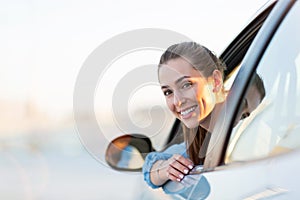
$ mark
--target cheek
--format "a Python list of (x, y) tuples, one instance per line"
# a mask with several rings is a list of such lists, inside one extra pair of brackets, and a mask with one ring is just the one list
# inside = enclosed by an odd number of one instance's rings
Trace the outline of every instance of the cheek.
[(215, 107), (214, 106), (216, 102), (215, 95), (212, 91), (212, 87), (211, 89), (210, 85), (206, 85), (206, 86), (198, 88), (197, 96), (198, 102), (202, 104), (202, 103), (205, 104), (205, 107), (202, 109), (206, 109), (211, 110), (211, 107)]
[(171, 98), (166, 98), (166, 103), (169, 109), (169, 110), (173, 111), (174, 110), (174, 106), (173, 102)]
[(210, 87), (207, 85), (204, 86), (202, 86), (198, 87), (196, 93), (197, 91), (197, 99), (200, 99), (198, 100), (202, 99), (206, 101), (210, 101), (208, 100), (212, 98), (212, 93)]

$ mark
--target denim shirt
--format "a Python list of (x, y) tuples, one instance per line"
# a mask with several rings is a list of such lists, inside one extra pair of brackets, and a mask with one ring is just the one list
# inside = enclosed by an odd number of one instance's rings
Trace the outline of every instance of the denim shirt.
[(186, 147), (185, 143), (184, 142), (182, 143), (173, 145), (166, 149), (165, 151), (161, 152), (152, 152), (147, 155), (145, 159), (145, 163), (144, 163), (142, 171), (144, 176), (144, 179), (149, 186), (153, 188), (159, 188), (160, 186), (155, 185), (151, 182), (150, 177), (150, 175), (151, 169), (154, 163), (159, 160), (166, 160), (173, 156), (175, 154), (179, 154), (187, 158)]

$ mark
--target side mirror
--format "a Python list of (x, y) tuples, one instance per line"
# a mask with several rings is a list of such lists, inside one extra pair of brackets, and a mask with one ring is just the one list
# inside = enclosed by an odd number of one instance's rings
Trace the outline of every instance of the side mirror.
[(147, 154), (153, 151), (155, 151), (149, 138), (143, 135), (137, 134), (132, 134), (130, 135), (124, 135), (117, 138), (112, 141), (108, 146), (105, 157), (106, 161), (113, 169), (121, 171), (141, 171), (142, 167), (144, 163), (144, 160)]

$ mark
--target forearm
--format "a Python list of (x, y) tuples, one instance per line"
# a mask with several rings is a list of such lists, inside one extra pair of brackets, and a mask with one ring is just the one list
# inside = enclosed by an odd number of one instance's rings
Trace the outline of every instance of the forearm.
[[(164, 184), (167, 180), (172, 180), (176, 181), (179, 175), (176, 170), (175, 172), (170, 165), (170, 163), (174, 162), (176, 160), (170, 160), (170, 158), (175, 155), (174, 154), (178, 153), (181, 155), (186, 156), (185, 148), (185, 144), (183, 143), (178, 145), (173, 145), (163, 152), (152, 152), (150, 153), (146, 156), (144, 164), (142, 170), (144, 177), (144, 179), (149, 186), (153, 188), (158, 188)], [(170, 166), (171, 168), (171, 173), (173, 170), (173, 173), (171, 174), (169, 172)], [(175, 173), (175, 176), (172, 175)], [(185, 161), (182, 162), (185, 163)]]

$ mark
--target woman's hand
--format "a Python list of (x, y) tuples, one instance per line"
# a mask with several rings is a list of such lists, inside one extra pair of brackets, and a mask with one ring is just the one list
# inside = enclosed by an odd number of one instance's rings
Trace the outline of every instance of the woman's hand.
[(167, 181), (170, 180), (174, 181), (179, 182), (185, 177), (194, 166), (193, 162), (189, 159), (182, 156), (178, 154), (174, 154), (172, 157), (167, 160), (158, 160), (153, 166), (150, 174), (150, 178), (153, 184), (158, 185), (158, 186), (163, 184)]
[(190, 159), (184, 157), (178, 154), (175, 154), (169, 159), (164, 162), (163, 165), (166, 166), (166, 175), (168, 179), (179, 182), (188, 174), (191, 169), (193, 169), (194, 164), (193, 163)]

